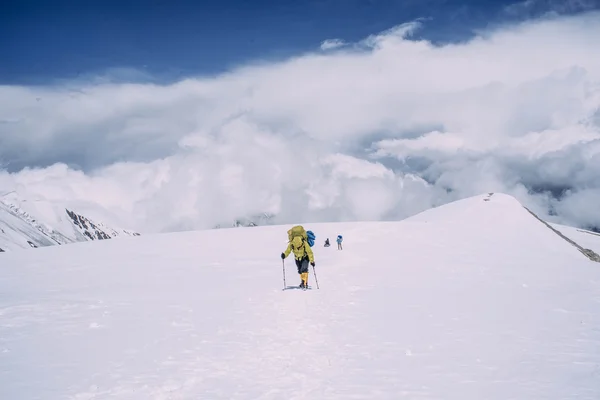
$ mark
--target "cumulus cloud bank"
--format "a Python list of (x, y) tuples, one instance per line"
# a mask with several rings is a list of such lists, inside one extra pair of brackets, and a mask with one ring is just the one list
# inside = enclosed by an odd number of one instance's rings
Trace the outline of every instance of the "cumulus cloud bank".
[(82, 204), (98, 204), (119, 218), (122, 224), (146, 232), (207, 228), (264, 212), (275, 215), (273, 222), (289, 222), (398, 219), (452, 200), (489, 191), (511, 193), (534, 210), (558, 222), (600, 228), (600, 54), (597, 40), (600, 36), (600, 13), (590, 12), (582, 15), (523, 22), (483, 32), (468, 42), (440, 46), (410, 38), (421, 23), (407, 23), (329, 52), (317, 51), (276, 63), (246, 65), (219, 76), (192, 78), (170, 84), (83, 82), (41, 87), (0, 86), (0, 157), (7, 169), (0, 174), (0, 191), (14, 190), (51, 201), (76, 201)]

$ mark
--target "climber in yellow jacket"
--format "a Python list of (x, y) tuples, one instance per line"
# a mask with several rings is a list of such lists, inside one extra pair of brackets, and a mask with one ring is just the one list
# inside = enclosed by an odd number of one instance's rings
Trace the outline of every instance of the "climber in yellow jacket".
[(300, 288), (308, 288), (308, 266), (309, 262), (313, 267), (315, 266), (314, 255), (305, 237), (307, 235), (302, 227), (294, 227), (287, 232), (291, 240), (289, 242), (286, 250), (281, 254), (281, 258), (284, 259), (293, 251), (298, 272), (301, 277), (301, 281)]

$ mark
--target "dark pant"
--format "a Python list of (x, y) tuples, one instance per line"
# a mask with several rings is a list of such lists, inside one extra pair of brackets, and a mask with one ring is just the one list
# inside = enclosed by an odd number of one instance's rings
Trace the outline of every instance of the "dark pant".
[(308, 270), (309, 261), (308, 257), (305, 257), (301, 259), (300, 260), (296, 259), (295, 260), (298, 271), (298, 274), (304, 273), (309, 271)]

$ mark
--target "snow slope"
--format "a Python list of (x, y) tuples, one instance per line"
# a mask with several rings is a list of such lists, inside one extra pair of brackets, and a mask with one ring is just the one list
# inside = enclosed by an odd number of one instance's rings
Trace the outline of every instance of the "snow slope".
[(41, 246), (47, 246), (59, 244), (56, 240), (41, 231), (26, 219), (22, 217), (11, 208), (0, 202), (0, 248), (3, 251), (8, 251), (19, 248), (22, 249)]
[[(600, 399), (600, 267), (533, 217), (513, 197), (497, 194), (471, 198), (436, 208), (399, 222), (307, 224), (317, 235), (315, 251), (319, 290), (311, 267), (312, 290), (283, 290), (281, 252), (285, 249), (287, 225), (151, 235), (114, 241), (89, 242), (0, 255), (0, 399), (9, 399), (423, 399)], [(344, 250), (321, 247), (327, 236), (333, 242), (338, 233), (345, 235)], [(285, 260), (287, 285), (299, 283), (292, 260)]]
[(590, 231), (573, 227), (563, 225), (559, 224), (551, 224), (554, 229), (556, 229), (566, 236), (575, 241), (582, 246), (591, 249), (600, 255), (600, 234)]

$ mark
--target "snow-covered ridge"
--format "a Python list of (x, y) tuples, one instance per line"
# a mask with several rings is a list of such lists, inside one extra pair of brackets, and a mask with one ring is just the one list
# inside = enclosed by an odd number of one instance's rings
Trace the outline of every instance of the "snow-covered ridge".
[[(64, 235), (54, 229), (50, 226), (44, 223), (39, 221), (24, 210), (20, 208), (16, 205), (11, 203), (5, 202), (0, 202), (0, 207), (4, 206), (10, 213), (26, 222), (33, 227), (52, 240), (56, 242), (56, 244), (63, 244), (72, 243), (73, 241)], [(31, 247), (37, 247), (36, 245)]]
[[(529, 212), (549, 229), (555, 233), (560, 237), (570, 244), (576, 248), (584, 255), (592, 261), (600, 262), (600, 255), (593, 250), (589, 248), (584, 247), (575, 240), (561, 232), (560, 228), (552, 226), (553, 225), (543, 220), (530, 210), (525, 207), (527, 210)], [(578, 232), (589, 233), (593, 233), (588, 231), (577, 229)]]
[(505, 205), (510, 204), (514, 207), (519, 207), (525, 210), (536, 220), (567, 243), (571, 245), (591, 261), (600, 262), (600, 246), (600, 241), (591, 241), (595, 244), (590, 248), (586, 247), (590, 242), (583, 234), (589, 234), (600, 237), (600, 234), (572, 227), (556, 224), (549, 223), (541, 218), (528, 208), (520, 204), (514, 197), (501, 193), (490, 192), (486, 194), (454, 202), (432, 209), (425, 211), (407, 219), (414, 222), (424, 217), (428, 218), (438, 213), (437, 208), (441, 209), (440, 213), (446, 217), (459, 218), (459, 213), (448, 213), (448, 210), (455, 208), (459, 209), (463, 212), (470, 212), (464, 208), (463, 202), (467, 200), (474, 202), (474, 199), (480, 199), (485, 202), (494, 202), (494, 207), (497, 204)]
[[(600, 262), (600, 255), (592, 249), (583, 246), (572, 236), (576, 237), (580, 235), (573, 235), (572, 231), (570, 235), (562, 232), (559, 225), (549, 223), (545, 221), (527, 207), (523, 206), (531, 215), (544, 225), (550, 230), (556, 234), (568, 243), (576, 248), (585, 256), (592, 261), (596, 262)], [(599, 235), (592, 232), (580, 229), (576, 229), (577, 232), (584, 233), (593, 234), (599, 236)], [(489, 201), (494, 194), (495, 193), (488, 193), (488, 196), (483, 199), (485, 201)]]
[(68, 244), (91, 240), (102, 240), (126, 236), (139, 236), (139, 233), (123, 229), (113, 228), (101, 222), (97, 222), (79, 213), (57, 204), (41, 201), (28, 201), (12, 196), (13, 197), (0, 199), (0, 251), (5, 252), (20, 249), (34, 248)]
[(71, 219), (73, 223), (82, 234), (90, 240), (98, 240), (109, 239), (121, 236), (140, 236), (139, 233), (123, 229), (117, 230), (111, 228), (102, 223), (96, 223), (85, 217), (65, 208), (66, 213)]

